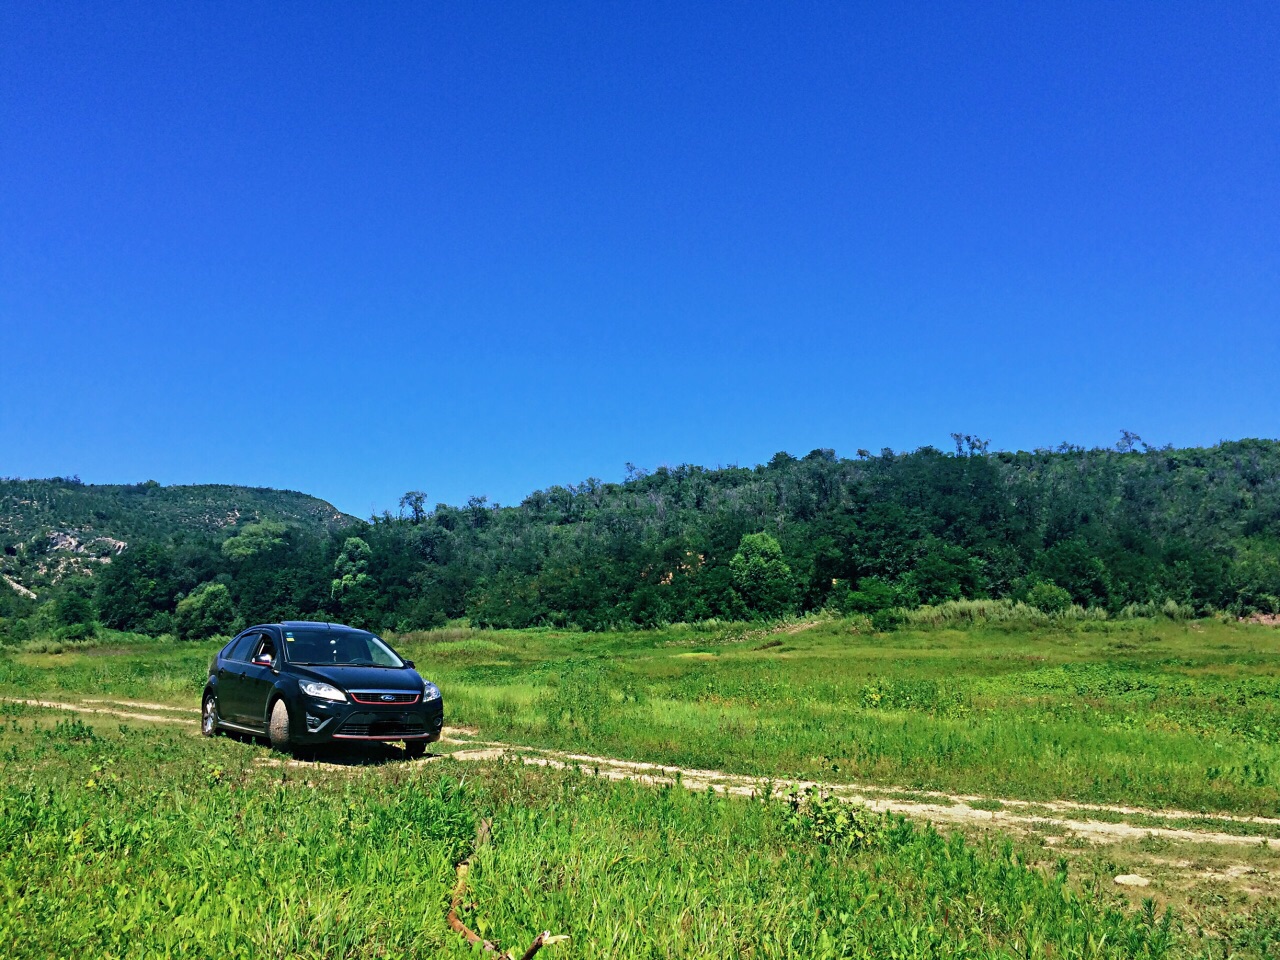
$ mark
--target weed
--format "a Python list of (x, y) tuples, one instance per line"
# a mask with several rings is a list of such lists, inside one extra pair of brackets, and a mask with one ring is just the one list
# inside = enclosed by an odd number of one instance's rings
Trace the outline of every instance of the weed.
[(787, 798), (789, 814), (785, 822), (788, 832), (794, 837), (812, 841), (824, 846), (836, 846), (849, 851), (872, 849), (881, 845), (894, 826), (901, 824), (901, 819), (884, 814), (877, 814), (865, 807), (845, 803), (814, 786), (802, 792), (793, 792)]

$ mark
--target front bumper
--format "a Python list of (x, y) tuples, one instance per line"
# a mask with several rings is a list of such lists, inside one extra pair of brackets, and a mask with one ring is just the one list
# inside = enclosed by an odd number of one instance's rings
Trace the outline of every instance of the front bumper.
[(335, 741), (420, 741), (429, 743), (440, 740), (443, 724), (443, 698), (411, 704), (380, 704), (352, 702), (335, 702), (305, 696), (301, 698), (301, 708), (293, 737), (298, 743), (319, 743)]

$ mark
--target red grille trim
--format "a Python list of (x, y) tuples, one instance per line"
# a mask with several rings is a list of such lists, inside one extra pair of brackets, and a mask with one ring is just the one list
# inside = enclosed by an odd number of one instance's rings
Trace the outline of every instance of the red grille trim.
[[(359, 693), (351, 692), (351, 697), (354, 702), (373, 705), (395, 705), (399, 706), (416, 704), (420, 698), (420, 694), (400, 693), (389, 692), (385, 693), (372, 693), (365, 691)], [(390, 695), (394, 699), (388, 700), (382, 698)]]

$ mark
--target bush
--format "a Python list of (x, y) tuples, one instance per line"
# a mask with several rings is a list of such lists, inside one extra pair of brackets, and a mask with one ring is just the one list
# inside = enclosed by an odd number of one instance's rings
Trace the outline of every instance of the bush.
[(1027, 594), (1026, 602), (1031, 606), (1047, 614), (1058, 614), (1067, 610), (1072, 604), (1072, 596), (1068, 591), (1050, 582), (1039, 582), (1032, 586)]
[(235, 611), (226, 584), (211, 582), (197, 587), (191, 594), (178, 602), (175, 619), (176, 631), (181, 638), (186, 640), (203, 639), (225, 632), (235, 619)]
[(812, 786), (802, 793), (794, 792), (788, 796), (789, 812), (785, 821), (786, 830), (797, 840), (806, 840), (851, 851), (873, 849), (882, 846), (895, 822), (891, 815), (877, 813), (865, 807), (844, 802)]
[(905, 618), (902, 610), (896, 608), (876, 610), (870, 617), (871, 626), (877, 632), (891, 632), (903, 624)]

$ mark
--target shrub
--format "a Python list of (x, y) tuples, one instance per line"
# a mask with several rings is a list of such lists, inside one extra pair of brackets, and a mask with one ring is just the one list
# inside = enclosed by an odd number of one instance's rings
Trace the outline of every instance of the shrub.
[(177, 604), (175, 623), (177, 633), (183, 640), (204, 639), (225, 632), (235, 619), (235, 611), (226, 584), (211, 582), (199, 586)]
[(793, 792), (788, 797), (789, 812), (785, 821), (787, 831), (794, 839), (811, 841), (849, 851), (872, 849), (881, 846), (893, 825), (893, 821), (887, 814), (879, 814), (863, 806), (846, 803), (812, 786), (803, 792)]

